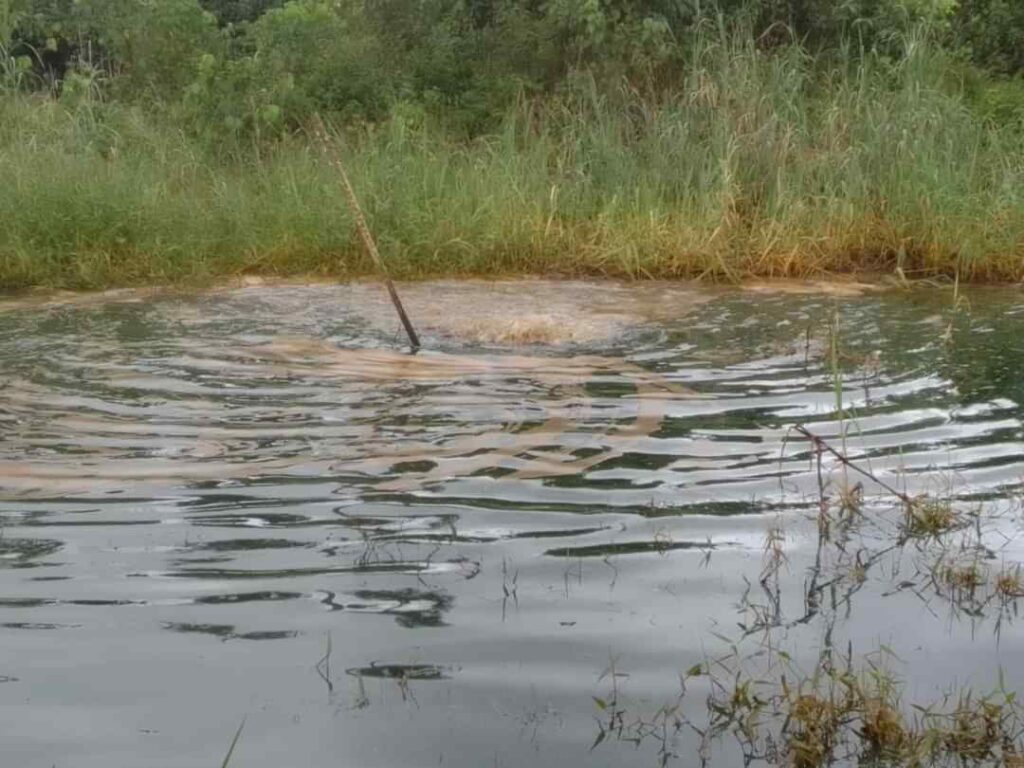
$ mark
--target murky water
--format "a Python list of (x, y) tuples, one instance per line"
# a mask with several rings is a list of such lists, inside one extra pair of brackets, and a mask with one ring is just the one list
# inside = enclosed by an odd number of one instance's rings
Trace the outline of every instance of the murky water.
[[(839, 447), (861, 466), (905, 494), (932, 494), (975, 514), (993, 564), (1024, 561), (1017, 501), (1024, 479), (1024, 298), (1015, 290), (976, 290), (955, 313), (948, 292), (805, 295), (656, 286), (530, 283), (419, 286), (406, 292), (410, 315), (421, 320), (428, 352), (409, 357), (376, 287), (255, 287), (207, 295), (7, 306), (0, 314), (0, 706), (5, 764), (24, 766), (218, 766), (244, 717), (232, 766), (478, 766), (655, 765), (665, 741), (603, 739), (594, 751), (612, 682), (631, 713), (653, 712), (679, 694), (679, 674), (752, 636), (751, 617), (769, 605), (774, 638), (796, 659), (815, 659), (824, 642), (866, 653), (891, 648), (907, 701), (934, 701), (955, 685), (1024, 687), (1024, 642), (1013, 603), (965, 610), (919, 579), (925, 549), (884, 555), (891, 505), (879, 484), (857, 475), (872, 526), (851, 532), (846, 550), (866, 567), (855, 591), (809, 599), (818, 532), (819, 478), (811, 447), (790, 429), (799, 423)], [(766, 537), (776, 535), (784, 551), (778, 601), (764, 585)], [(682, 765), (694, 765), (697, 741), (685, 728), (670, 739)], [(701, 710), (712, 682), (705, 675), (688, 680), (687, 706)], [(833, 489), (842, 466), (826, 455), (823, 482)], [(734, 745), (721, 744), (711, 756), (735, 765)], [(833, 354), (828, 325), (838, 316), (840, 344)]]

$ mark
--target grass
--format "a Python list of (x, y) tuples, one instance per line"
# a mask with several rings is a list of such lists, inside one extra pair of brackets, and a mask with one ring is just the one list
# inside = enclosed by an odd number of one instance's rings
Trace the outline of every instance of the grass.
[(1008, 600), (1014, 600), (1024, 596), (1024, 578), (1022, 578), (1021, 567), (1017, 565), (1013, 567), (1003, 569), (996, 577), (995, 586), (995, 590), (1001, 599)]
[(910, 716), (901, 695), (901, 684), (893, 673), (877, 662), (871, 660), (861, 669), (828, 653), (810, 675), (792, 669), (755, 681), (740, 677), (731, 683), (715, 686), (711, 701), (714, 714), (709, 734), (739, 731), (745, 758), (752, 762), (808, 768), (836, 765), (935, 766), (1019, 766), (1024, 745), (1024, 712), (1013, 694), (999, 688), (982, 697), (966, 690), (927, 707), (915, 706), (916, 715)]
[[(346, 131), (342, 154), (385, 258), (396, 278), (532, 274), (642, 278), (784, 276), (890, 271), (909, 277), (947, 275), (970, 281), (1024, 279), (1024, 137), (1019, 126), (1001, 126), (974, 109), (955, 66), (923, 39), (910, 39), (901, 61), (842, 55), (840, 66), (813, 60), (798, 47), (766, 54), (749, 35), (722, 33), (697, 42), (671, 94), (604, 91), (582, 76), (560, 96), (518, 105), (491, 136), (455, 141), (416, 110), (397, 109), (386, 123)], [(195, 283), (234, 274), (360, 276), (373, 271), (357, 241), (338, 181), (311, 143), (300, 134), (280, 142), (210, 148), (179, 126), (172, 107), (143, 110), (80, 93), (59, 101), (7, 90), (0, 98), (0, 290), (46, 287), (92, 288), (149, 283)]]
[[(818, 480), (817, 545), (814, 558), (797, 579), (779, 580), (780, 569), (787, 565), (786, 534), (778, 524), (767, 526), (760, 579), (746, 586), (737, 604), (739, 636), (715, 630), (712, 635), (728, 646), (680, 676), (680, 695), (652, 713), (649, 701), (631, 702), (613, 681), (610, 697), (595, 700), (599, 708), (597, 745), (609, 736), (630, 743), (652, 742), (662, 766), (685, 754), (677, 747), (683, 733), (699, 735), (700, 748), (685, 757), (695, 764), (714, 765), (720, 755), (735, 764), (822, 768), (826, 766), (1024, 766), (1024, 709), (1015, 691), (1007, 689), (1001, 669), (998, 686), (984, 696), (960, 686), (945, 691), (937, 701), (915, 702), (904, 699), (905, 685), (890, 667), (901, 659), (887, 645), (857, 659), (853, 626), (878, 620), (873, 614), (856, 620), (853, 603), (869, 579), (880, 589), (880, 598), (914, 594), (936, 618), (931, 593), (950, 608), (950, 619), (968, 619), (972, 628), (990, 618), (997, 639), (1004, 627), (1017, 618), (1024, 587), (1021, 563), (1005, 562), (996, 569), (990, 541), (1004, 536), (990, 525), (1000, 513), (980, 506), (968, 511), (956, 505), (951, 488), (949, 497), (909, 496), (848, 457), (845, 442), (837, 448), (799, 424), (793, 431), (806, 439)], [(885, 492), (869, 504), (849, 487), (849, 474), (857, 474)], [(829, 332), (832, 376), (841, 375), (838, 320), (834, 315)], [(922, 557), (911, 574), (902, 567), (902, 553), (908, 549)], [(703, 678), (704, 699), (687, 698), (692, 678)], [(842, 437), (846, 412), (840, 392), (834, 415)], [(791, 634), (813, 624), (810, 637)], [(834, 459), (826, 471), (822, 456)], [(801, 593), (795, 600), (790, 592), (795, 585)], [(727, 751), (730, 742), (740, 754)]]
[(245, 722), (245, 718), (243, 718), (237, 730), (234, 735), (224, 759), (221, 765), (221, 768), (228, 768), (233, 754), (244, 728)]
[(985, 585), (987, 580), (985, 572), (975, 563), (955, 564), (945, 566), (940, 572), (941, 579), (958, 600), (960, 596), (972, 594), (978, 589)]
[(937, 538), (959, 526), (961, 522), (950, 501), (932, 498), (921, 498), (907, 508), (907, 532), (912, 536)]

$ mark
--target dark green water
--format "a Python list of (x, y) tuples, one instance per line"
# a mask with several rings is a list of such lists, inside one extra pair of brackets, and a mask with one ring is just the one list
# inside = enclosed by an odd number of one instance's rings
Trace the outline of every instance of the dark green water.
[[(883, 293), (850, 298), (716, 292), (700, 303), (568, 344), (513, 348), (426, 332), (428, 351), (411, 361), (395, 351), (393, 331), (370, 320), (346, 288), (254, 288), (190, 299), (10, 307), (0, 314), (0, 704), (5, 764), (21, 766), (218, 766), (242, 717), (246, 722), (232, 766), (656, 766), (659, 740), (595, 742), (613, 662), (630, 712), (652, 712), (678, 694), (678, 673), (717, 655), (750, 624), (749, 584), (758, 592), (768, 530), (782, 529), (786, 559), (772, 622), (775, 642), (797, 658), (814, 658), (825, 642), (861, 653), (892, 648), (908, 702), (932, 702), (953, 686), (1024, 688), (1024, 639), (1012, 605), (966, 614), (918, 579), (923, 549), (877, 561), (853, 595), (808, 605), (807, 586), (815, 555), (818, 479), (809, 446), (790, 432), (799, 423), (838, 445), (841, 441), (827, 327), (837, 314), (848, 454), (877, 477), (908, 492), (933, 494), (980, 515), (993, 564), (1024, 561), (1018, 500), (1024, 478), (1024, 299), (1017, 290), (979, 290), (954, 314), (947, 292)], [(863, 477), (864, 506), (883, 521), (892, 505), (881, 488)], [(886, 527), (856, 531), (849, 552), (884, 549)], [(696, 740), (684, 729), (670, 740), (680, 765), (695, 765)], [(689, 681), (688, 705), (697, 717), (710, 683), (702, 676)], [(608, 300), (609, 286), (573, 285), (573, 301)], [(726, 739), (711, 755), (722, 765), (737, 765), (734, 743)], [(415, 302), (444, 303), (444, 290), (426, 291)], [(835, 488), (839, 466), (825, 461), (825, 482)]]

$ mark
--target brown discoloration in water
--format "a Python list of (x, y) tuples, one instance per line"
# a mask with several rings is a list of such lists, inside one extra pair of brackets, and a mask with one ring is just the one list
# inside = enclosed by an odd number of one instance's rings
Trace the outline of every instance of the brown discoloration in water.
[[(409, 490), (487, 470), (511, 470), (510, 477), (521, 480), (576, 474), (628, 452), (637, 440), (655, 433), (662, 425), (666, 400), (696, 397), (692, 391), (642, 368), (616, 358), (596, 356), (463, 355), (428, 352), (412, 355), (381, 349), (341, 349), (315, 338), (281, 338), (269, 344), (225, 350), (216, 359), (192, 360), (189, 365), (242, 375), (251, 380), (338, 380), (339, 392), (361, 394), (373, 388), (412, 385), (443, 392), (448, 385), (487, 387), (526, 381), (537, 394), (529, 402), (543, 414), (541, 423), (523, 429), (515, 420), (481, 425), (470, 422), (441, 442), (415, 432), (396, 437), (376, 423), (346, 423), (336, 428), (344, 446), (329, 458), (307, 455), (251, 457), (245, 445), (259, 439), (302, 441), (305, 428), (275, 422), (225, 424), (230, 415), (217, 401), (198, 392), (154, 417), (143, 404), (129, 404), (119, 411), (108, 411), (100, 398), (74, 394), (58, 394), (26, 381), (11, 382), (5, 394), (8, 405), (30, 416), (11, 429), (10, 439), (33, 446), (32, 456), (16, 461), (0, 461), (0, 491), (17, 496), (66, 493), (101, 493), (292, 472), (350, 472), (387, 477), (374, 488), (381, 491)], [(597, 419), (585, 387), (588, 382), (619, 383), (633, 388), (633, 394), (614, 401), (635, 405), (632, 418)], [(115, 370), (106, 373), (106, 384), (155, 391), (160, 378)], [(396, 463), (431, 462), (432, 469), (388, 477)], [(45, 401), (53, 415), (40, 419), (32, 404)], [(575, 454), (582, 446), (597, 451), (583, 458)], [(70, 443), (77, 445), (74, 454), (56, 452)], [(454, 405), (473, 405), (472, 393)], [(476, 405), (488, 405), (490, 398), (476, 396)], [(601, 431), (590, 431), (598, 419)]]
[[(18, 462), (6, 462), (0, 451), (0, 492), (17, 494), (108, 493), (273, 474), (349, 472), (383, 477), (378, 490), (410, 489), (487, 470), (504, 470), (517, 480), (577, 474), (623, 454), (662, 426), (666, 400), (694, 397), (694, 393), (648, 370), (611, 356), (526, 354), (524, 348), (611, 340), (630, 329), (685, 315), (715, 295), (692, 284), (513, 280), (416, 283), (400, 287), (415, 324), (433, 337), (518, 349), (512, 354), (422, 352), (414, 356), (387, 349), (344, 349), (313, 336), (282, 338), (261, 345), (190, 349), (186, 344), (174, 362), (191, 373), (185, 378), (114, 361), (86, 368), (92, 387), (64, 391), (23, 379), (6, 382), (5, 402), (21, 415), (8, 436), (23, 447)], [(210, 290), (206, 295), (257, 301), (269, 316), (303, 316), (317, 322), (309, 307), (333, 307), (386, 335), (394, 330), (394, 315), (385, 292), (375, 283), (298, 287), (254, 279)], [(281, 381), (302, 389), (314, 381), (365, 408), (367, 420), (297, 426), (279, 417)], [(416, 385), (426, 406), (461, 424), (440, 438), (429, 429), (396, 427), (373, 398), (376, 389)], [(163, 292), (157, 289), (28, 297), (0, 304), (0, 311), (31, 308), (45, 311), (151, 301)], [(205, 302), (161, 301), (148, 310), (204, 337), (203, 326), (219, 317)], [(226, 381), (244, 381), (258, 403), (246, 414), (224, 405)], [(489, 395), (492, 387), (521, 387), (530, 424), (520, 424), (515, 399)], [(633, 391), (603, 401), (587, 395), (587, 384), (607, 383)], [(331, 457), (316, 456), (303, 443), (308, 434), (332, 440)], [(495, 407), (487, 423), (461, 422), (461, 410)], [(397, 474), (395, 464), (430, 462), (432, 470)], [(80, 363), (105, 359), (106, 351), (90, 349), (85, 338)], [(254, 440), (274, 446), (267, 456), (253, 456), (249, 450)]]
[[(412, 356), (387, 350), (338, 349), (316, 340), (287, 339), (256, 351), (286, 366), (298, 364), (316, 375), (389, 383), (413, 382), (431, 384), (471, 380), (478, 382), (530, 378), (543, 386), (558, 390), (558, 397), (545, 409), (551, 414), (540, 426), (513, 432), (505, 430), (463, 436), (449, 442), (445, 448), (429, 443), (406, 441), (403, 449), (388, 448), (368, 457), (334, 465), (334, 469), (380, 471), (399, 463), (426, 461), (439, 463), (436, 469), (377, 485), (378, 490), (408, 490), (426, 483), (467, 476), (483, 470), (500, 468), (516, 470), (509, 476), (515, 479), (533, 479), (577, 474), (627, 452), (636, 438), (649, 436), (659, 429), (664, 418), (663, 402), (668, 399), (697, 397), (693, 391), (620, 359), (592, 356), (562, 357), (537, 357), (518, 355), (471, 356), (424, 352)], [(597, 454), (581, 459), (568, 450), (546, 449), (572, 430), (575, 422), (567, 415), (573, 405), (590, 405), (583, 384), (602, 377), (612, 377), (631, 383), (635, 389), (636, 417), (629, 425), (614, 428), (593, 437)]]
[(876, 291), (885, 289), (883, 285), (847, 280), (753, 280), (742, 283), (740, 287), (744, 291), (753, 293), (795, 295), (827, 295), (841, 298), (858, 297)]

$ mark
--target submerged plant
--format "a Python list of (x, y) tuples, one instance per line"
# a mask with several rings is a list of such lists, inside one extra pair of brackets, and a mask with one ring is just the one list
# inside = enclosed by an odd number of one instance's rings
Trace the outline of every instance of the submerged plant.
[(937, 538), (953, 530), (961, 524), (959, 516), (949, 501), (925, 497), (913, 501), (907, 508), (906, 532), (912, 537)]
[[(742, 762), (805, 768), (853, 765), (978, 767), (1024, 765), (1024, 707), (1002, 686), (982, 697), (962, 688), (936, 702), (904, 702), (903, 684), (890, 661), (900, 661), (886, 645), (857, 661), (850, 640), (843, 654), (835, 644), (858, 590), (889, 561), (893, 588), (882, 597), (908, 592), (930, 604), (929, 588), (951, 608), (954, 617), (969, 616), (972, 623), (984, 620), (990, 607), (999, 608), (994, 623), (997, 637), (1003, 621), (1016, 615), (1016, 602), (1024, 593), (1021, 565), (1011, 564), (993, 570), (982, 507), (961, 512), (949, 497), (912, 496), (848, 456), (846, 444), (834, 445), (801, 424), (793, 431), (807, 440), (818, 491), (816, 550), (802, 586), (803, 613), (787, 615), (780, 572), (786, 563), (785, 536), (777, 523), (767, 527), (759, 583), (765, 599), (758, 600), (756, 586), (748, 582), (738, 604), (740, 640), (715, 635), (729, 644), (728, 652), (704, 665), (710, 686), (704, 716), (690, 708), (676, 723), (676, 731), (688, 728), (701, 735), (701, 765), (709, 765), (712, 745), (730, 736), (742, 754)], [(801, 666), (785, 648), (786, 635), (814, 622), (823, 640), (809, 670)], [(884, 497), (865, 504), (862, 483), (850, 488), (851, 475), (882, 490)], [(918, 558), (916, 574), (900, 573), (903, 554)], [(633, 736), (644, 730), (633, 721)], [(830, 473), (843, 475), (835, 484)], [(832, 364), (840, 358), (833, 347)]]

